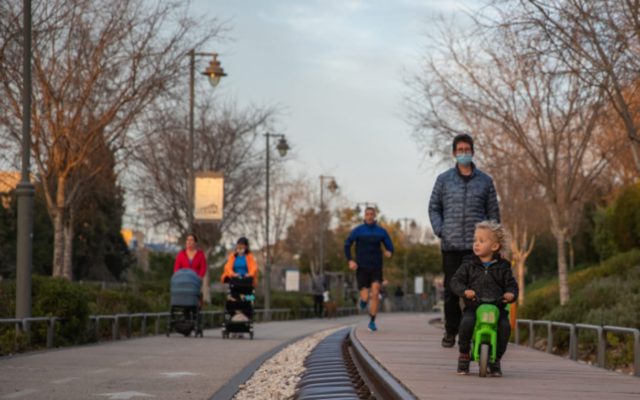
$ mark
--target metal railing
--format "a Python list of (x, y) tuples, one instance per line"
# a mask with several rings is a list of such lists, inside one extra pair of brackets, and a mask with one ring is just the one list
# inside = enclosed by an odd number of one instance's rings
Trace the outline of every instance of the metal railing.
[(578, 343), (580, 338), (579, 331), (594, 331), (596, 335), (597, 346), (596, 351), (596, 365), (602, 368), (606, 368), (606, 355), (607, 341), (606, 334), (607, 332), (633, 335), (633, 363), (634, 375), (640, 377), (640, 329), (613, 326), (607, 325), (602, 326), (586, 324), (575, 324), (543, 320), (517, 319), (515, 327), (515, 343), (520, 345), (520, 325), (528, 325), (528, 347), (535, 348), (535, 341), (536, 337), (535, 326), (546, 326), (547, 335), (546, 342), (546, 353), (553, 353), (554, 335), (554, 328), (561, 328), (569, 330), (569, 358), (577, 362), (578, 356)]
[[(170, 318), (170, 312), (158, 312), (154, 313), (140, 313), (105, 315), (89, 315), (89, 332), (93, 332), (96, 342), (109, 338), (113, 340), (120, 340), (124, 337), (129, 338), (133, 336), (146, 336), (150, 334), (157, 335), (164, 334)], [(46, 348), (52, 348), (55, 344), (55, 330), (56, 324), (67, 322), (68, 318), (50, 317), (32, 317), (21, 319), (0, 319), (0, 325), (14, 325), (16, 337), (20, 334), (24, 334), (27, 345), (31, 345), (31, 325), (35, 323), (47, 323), (46, 338)], [(276, 308), (269, 311), (270, 321), (283, 321), (298, 318), (313, 317), (313, 309), (300, 309), (298, 313), (293, 313), (291, 309), (285, 308)], [(199, 312), (203, 317), (204, 328), (207, 329), (221, 326), (223, 317), (223, 311), (216, 311), (207, 310)], [(336, 316), (345, 316), (357, 314), (357, 307), (338, 307)], [(266, 320), (266, 313), (264, 309), (254, 309), (254, 321), (261, 322)], [(108, 335), (104, 334), (107, 326), (109, 326)], [(139, 320), (139, 325), (134, 323)], [(149, 329), (152, 322), (153, 328)]]

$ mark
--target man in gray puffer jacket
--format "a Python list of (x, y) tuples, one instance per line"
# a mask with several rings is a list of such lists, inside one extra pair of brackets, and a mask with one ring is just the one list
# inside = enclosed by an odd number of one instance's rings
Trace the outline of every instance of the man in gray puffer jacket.
[(442, 347), (454, 347), (461, 318), (461, 311), (458, 297), (451, 291), (450, 282), (465, 256), (472, 254), (475, 224), (485, 220), (501, 221), (495, 186), (491, 177), (478, 169), (471, 160), (474, 154), (473, 139), (468, 134), (461, 134), (454, 137), (452, 149), (457, 165), (438, 176), (429, 201), (429, 216), (435, 235), (440, 238), (443, 263), (445, 293), (444, 308), (446, 332), (442, 340)]

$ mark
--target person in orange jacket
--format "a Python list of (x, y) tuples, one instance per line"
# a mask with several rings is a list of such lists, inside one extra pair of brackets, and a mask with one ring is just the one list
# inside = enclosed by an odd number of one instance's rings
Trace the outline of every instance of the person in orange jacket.
[(252, 253), (249, 248), (249, 240), (245, 237), (240, 237), (237, 242), (235, 251), (230, 254), (224, 268), (221, 278), (221, 282), (224, 283), (229, 279), (233, 277), (245, 277), (249, 276), (253, 278), (253, 286), (256, 287), (258, 278), (258, 270), (257, 263)]

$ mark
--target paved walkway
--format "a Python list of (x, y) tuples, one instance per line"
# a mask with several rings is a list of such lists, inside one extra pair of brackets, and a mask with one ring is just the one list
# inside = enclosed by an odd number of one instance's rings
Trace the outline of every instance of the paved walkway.
[(585, 399), (640, 399), (640, 378), (619, 374), (524, 347), (510, 345), (502, 361), (503, 378), (480, 378), (477, 374), (478, 370), (477, 363), (472, 363), (470, 376), (460, 376), (456, 374), (458, 348), (443, 349), (440, 344), (443, 331), (428, 324), (429, 320), (440, 315), (432, 314), (382, 314), (377, 319), (379, 331), (374, 333), (366, 331), (366, 326), (359, 322), (356, 333), (358, 338), (374, 357), (420, 399), (509, 399), (542, 399), (546, 400)]
[(207, 399), (258, 356), (293, 338), (321, 330), (351, 324), (362, 319), (357, 316), (337, 319), (291, 321), (255, 324), (255, 340), (243, 339), (222, 339), (219, 329), (205, 331), (204, 338), (186, 338), (174, 333), (170, 338), (158, 336), (41, 352), (0, 359), (0, 399), (146, 399)]

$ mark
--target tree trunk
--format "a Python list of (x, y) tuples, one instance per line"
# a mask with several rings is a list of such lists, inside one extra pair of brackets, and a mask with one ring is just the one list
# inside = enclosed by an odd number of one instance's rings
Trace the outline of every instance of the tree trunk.
[(63, 266), (62, 273), (62, 277), (68, 280), (73, 280), (72, 260), (73, 250), (73, 238), (74, 234), (73, 223), (73, 212), (69, 211), (68, 216), (65, 220), (63, 225), (64, 247)]
[(211, 276), (209, 268), (207, 268), (207, 270), (204, 277), (203, 277), (201, 290), (203, 295), (203, 302), (206, 304), (211, 304), (211, 295), (210, 286)]
[(570, 271), (574, 269), (575, 265), (574, 257), (574, 253), (573, 238), (569, 238), (568, 242), (567, 242), (569, 246), (569, 269)]
[(65, 249), (64, 236), (64, 231), (63, 214), (62, 210), (59, 209), (54, 212), (54, 244), (53, 267), (53, 277), (63, 277), (64, 253)]
[(524, 305), (525, 295), (525, 259), (519, 259), (516, 261), (517, 277), (517, 281), (519, 289), (518, 303), (519, 307)]
[(566, 238), (563, 232), (556, 232), (554, 229), (554, 236), (556, 237), (557, 245), (557, 257), (558, 269), (559, 287), (560, 305), (563, 305), (567, 303), (569, 299), (568, 274), (567, 269), (566, 254), (566, 250), (565, 246), (566, 242)]
[(638, 154), (638, 150), (640, 147), (640, 142), (632, 138), (631, 140), (631, 144), (630, 148), (634, 162), (636, 166), (636, 168), (640, 173), (640, 157)]

